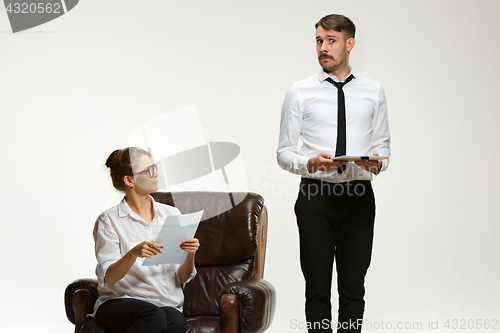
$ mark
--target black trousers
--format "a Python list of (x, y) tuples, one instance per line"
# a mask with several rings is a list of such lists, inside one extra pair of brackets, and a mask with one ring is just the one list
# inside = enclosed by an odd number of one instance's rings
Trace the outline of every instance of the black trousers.
[[(370, 181), (353, 181), (345, 183), (330, 183), (312, 179), (302, 178), (300, 189), (295, 208), (300, 239), (300, 262), (306, 285), (306, 299), (305, 306), (309, 332), (331, 332), (336, 326), (338, 332), (360, 332), (364, 309), (364, 280), (371, 258), (375, 212), (375, 199)], [(334, 258), (336, 263), (339, 303), (338, 322), (332, 321), (331, 299), (332, 277)]]
[(119, 299), (109, 300), (100, 305), (96, 313), (95, 319), (97, 323), (109, 332), (126, 333), (184, 333), (187, 328), (187, 323), (183, 314), (173, 307), (159, 307), (148, 302), (131, 298)]

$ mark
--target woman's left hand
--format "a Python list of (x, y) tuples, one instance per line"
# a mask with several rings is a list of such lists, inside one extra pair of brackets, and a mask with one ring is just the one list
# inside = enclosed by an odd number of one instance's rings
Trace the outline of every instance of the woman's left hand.
[(181, 243), (180, 248), (185, 251), (189, 253), (195, 254), (199, 247), (200, 246), (199, 241), (197, 238), (189, 238)]

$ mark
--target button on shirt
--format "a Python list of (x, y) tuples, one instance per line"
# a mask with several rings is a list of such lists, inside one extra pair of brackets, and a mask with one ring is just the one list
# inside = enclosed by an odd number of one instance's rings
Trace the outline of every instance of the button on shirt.
[[(307, 167), (308, 160), (322, 152), (328, 153), (335, 157), (337, 134), (337, 87), (325, 80), (330, 76), (322, 70), (321, 72), (306, 79), (292, 84), (287, 93), (283, 104), (281, 118), (279, 144), (277, 151), (278, 164), (284, 169), (307, 178), (313, 178), (335, 183), (353, 180), (369, 180), (373, 179), (373, 174), (364, 170), (352, 162), (347, 164), (346, 170), (340, 174), (336, 170), (308, 172)], [(350, 72), (355, 78), (343, 86), (345, 97), (346, 119), (346, 156), (371, 155), (376, 152), (381, 156), (390, 156), (390, 138), (384, 90), (379, 83)], [(388, 160), (382, 160), (382, 172), (388, 167)], [(299, 137), (303, 145), (298, 149)], [(333, 76), (333, 80), (338, 82), (337, 78)]]
[[(179, 276), (179, 264), (168, 264), (148, 266), (141, 266), (146, 258), (138, 258), (125, 276), (113, 285), (109, 285), (104, 282), (104, 277), (109, 266), (121, 258), (136, 245), (147, 240), (155, 240), (161, 229), (167, 216), (181, 214), (177, 208), (156, 202), (150, 197), (153, 204), (154, 218), (149, 226), (143, 219), (130, 208), (125, 199), (118, 205), (106, 211), (99, 216), (95, 224), (93, 235), (94, 236), (96, 257), (98, 262), (96, 269), (99, 296), (94, 308), (94, 314), (102, 303), (109, 299), (124, 298), (132, 298), (147, 301), (161, 307), (171, 306), (182, 312), (184, 297)], [(196, 274), (196, 268), (192, 273), (186, 282), (190, 281)]]

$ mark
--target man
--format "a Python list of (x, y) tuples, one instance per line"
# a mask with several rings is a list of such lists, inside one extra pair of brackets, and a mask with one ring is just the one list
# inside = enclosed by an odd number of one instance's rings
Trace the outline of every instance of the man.
[[(300, 262), (306, 285), (306, 317), (309, 332), (329, 332), (336, 326), (339, 332), (360, 332), (364, 309), (364, 280), (371, 258), (375, 212), (375, 202), (370, 180), (388, 167), (388, 159), (382, 160), (358, 161), (349, 164), (346, 160), (332, 160), (332, 156), (390, 156), (390, 140), (384, 91), (380, 84), (352, 72), (349, 63), (349, 56), (355, 44), (355, 27), (351, 20), (341, 15), (327, 15), (316, 24), (316, 50), (322, 70), (312, 77), (292, 84), (286, 95), (283, 106), (277, 155), (279, 165), (284, 169), (303, 176), (295, 208), (300, 239)], [(332, 322), (331, 301), (332, 272), (334, 259), (336, 264), (339, 301), (338, 322)], [(299, 137), (303, 143), (301, 149), (297, 148)]]

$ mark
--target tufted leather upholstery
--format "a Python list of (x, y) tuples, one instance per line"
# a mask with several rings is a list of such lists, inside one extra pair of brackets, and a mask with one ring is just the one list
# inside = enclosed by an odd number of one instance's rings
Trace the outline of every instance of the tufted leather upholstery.
[[(200, 247), (196, 255), (197, 276), (185, 285), (184, 292), (185, 296), (184, 313), (188, 321), (188, 332), (219, 333), (237, 333), (264, 332), (270, 325), (273, 317), (275, 304), (275, 291), (273, 286), (263, 278), (263, 274), (267, 233), (267, 211), (262, 197), (252, 193), (192, 192), (177, 192), (174, 197), (169, 193), (156, 192), (152, 194), (156, 201), (175, 206), (184, 214), (204, 210), (204, 214), (195, 236), (200, 240)], [(68, 286), (65, 293), (65, 301), (67, 317), (83, 333), (105, 333), (92, 318), (85, 318), (86, 314), (91, 312), (97, 296), (97, 284), (95, 279), (84, 279), (75, 281)], [(232, 207), (235, 202), (239, 203)]]

